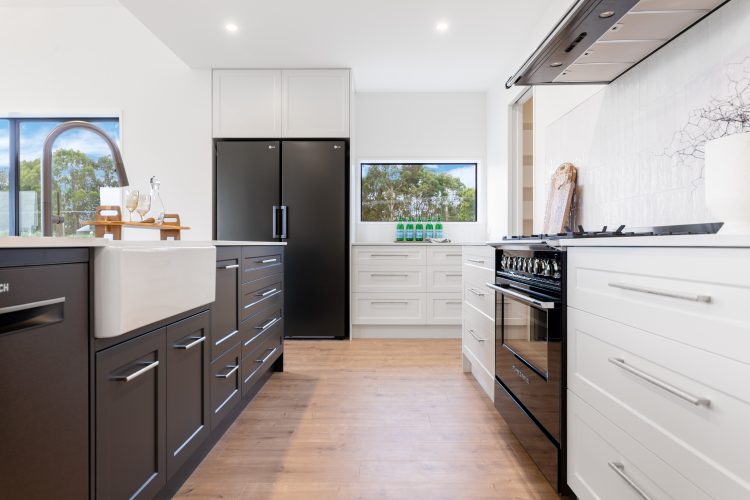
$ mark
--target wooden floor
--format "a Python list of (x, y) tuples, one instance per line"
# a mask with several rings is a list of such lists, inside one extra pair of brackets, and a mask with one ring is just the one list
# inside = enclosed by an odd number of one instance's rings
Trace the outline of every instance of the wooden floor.
[(274, 375), (179, 491), (177, 498), (240, 498), (264, 500), (277, 499), (553, 499), (558, 498), (521, 447), (472, 376), (461, 372), (459, 340), (359, 340), (349, 341), (301, 341), (285, 343), (286, 372)]

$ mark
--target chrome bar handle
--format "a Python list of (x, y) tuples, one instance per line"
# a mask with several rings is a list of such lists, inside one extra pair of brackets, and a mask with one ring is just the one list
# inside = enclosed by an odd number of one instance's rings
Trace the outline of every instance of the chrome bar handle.
[(141, 376), (151, 370), (155, 368), (159, 365), (159, 360), (151, 362), (141, 363), (139, 364), (143, 366), (140, 369), (126, 376), (117, 376), (111, 377), (111, 380), (129, 382)]
[(467, 259), (467, 262), (475, 263), (479, 264), (483, 264), (487, 261), (483, 260), (477, 259), (469, 259), (471, 258)]
[(187, 344), (177, 344), (173, 345), (173, 348), (178, 349), (184, 350), (188, 350), (205, 341), (207, 337), (203, 336), (201, 337), (191, 337), (192, 342), (190, 342)]
[(461, 277), (462, 275), (462, 273), (446, 273), (445, 276), (450, 277)]
[(272, 259), (268, 259), (256, 260), (255, 263), (264, 264), (276, 262), (279, 260), (276, 258), (270, 258)]
[(408, 258), (410, 254), (392, 254), (388, 253), (390, 254), (370, 254), (370, 257), (401, 257)]
[(231, 368), (228, 372), (224, 373), (219, 373), (214, 376), (217, 378), (221, 378), (225, 379), (228, 378), (238, 370), (240, 366), (238, 362), (236, 365), (229, 365), (225, 368)]
[(631, 291), (648, 294), (660, 296), (701, 303), (710, 303), (712, 300), (711, 296), (698, 294), (687, 294), (685, 293), (659, 289), (655, 288), (638, 286), (625, 283), (615, 282), (610, 282), (607, 286), (614, 288)]
[(263, 325), (257, 326), (256, 325), (255, 329), (260, 330), (265, 330), (269, 328), (280, 320), (280, 318), (279, 317), (275, 317)]
[(635, 482), (635, 481), (628, 476), (625, 471), (625, 466), (620, 462), (608, 462), (609, 467), (617, 473), (619, 477), (629, 485), (633, 490), (636, 493), (644, 500), (652, 500), (650, 496), (645, 493)]
[(490, 288), (498, 291), (504, 294), (514, 298), (526, 304), (538, 307), (542, 309), (554, 309), (555, 305), (555, 302), (543, 302), (532, 298), (528, 296), (518, 292), (512, 290), (508, 288), (504, 288), (491, 283), (486, 283), (486, 286)]
[(259, 297), (266, 297), (273, 294), (278, 292), (278, 288), (274, 288), (272, 289), (262, 293), (256, 293), (255, 295)]
[(257, 360), (255, 361), (258, 363), (262, 364), (266, 362), (276, 351), (279, 348), (277, 347), (273, 348), (270, 348), (265, 351), (270, 351), (268, 355), (266, 355), (263, 359)]
[(235, 335), (238, 333), (238, 330), (235, 330), (226, 335), (226, 336), (215, 342), (215, 346), (216, 344), (217, 346)]
[(372, 277), (409, 277), (408, 273), (370, 273), (371, 278)]
[(234, 264), (232, 265), (228, 265), (223, 267), (223, 269), (227, 270), (236, 269), (240, 267), (239, 264)]
[(0, 315), (43, 307), (56, 304), (65, 302), (65, 297), (61, 297), (53, 299), (39, 301), (23, 304), (11, 306), (8, 306), (0, 308)]
[(487, 340), (478, 336), (477, 336), (474, 329), (470, 329), (469, 328), (468, 333), (478, 341), (480, 342), (484, 342)]
[(480, 291), (470, 287), (466, 289), (478, 296), (482, 297), (486, 296), (486, 294)]
[[(272, 238), (277, 239), (275, 238), (280, 238), (280, 234), (278, 232), (277, 223), (279, 206), (272, 206)], [(268, 147), (271, 148), (271, 146)]]
[(710, 406), (710, 400), (706, 398), (697, 397), (659, 379), (639, 369), (627, 364), (623, 358), (608, 358), (609, 362), (622, 369), (670, 393), (696, 406)]
[(385, 300), (371, 300), (370, 303), (373, 304), (407, 304), (410, 302), (403, 300), (405, 301)]

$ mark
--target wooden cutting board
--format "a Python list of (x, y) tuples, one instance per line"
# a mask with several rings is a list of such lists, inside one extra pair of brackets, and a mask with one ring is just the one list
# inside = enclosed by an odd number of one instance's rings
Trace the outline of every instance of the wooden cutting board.
[(545, 212), (543, 232), (548, 234), (563, 232), (566, 225), (570, 225), (569, 219), (576, 186), (577, 169), (572, 163), (564, 163), (557, 168), (553, 174)]

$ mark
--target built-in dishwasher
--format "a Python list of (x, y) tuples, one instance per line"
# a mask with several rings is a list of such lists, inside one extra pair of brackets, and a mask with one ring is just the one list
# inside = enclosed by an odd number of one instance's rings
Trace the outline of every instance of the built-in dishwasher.
[(88, 253), (87, 249), (44, 250), (0, 250), (0, 497), (31, 499), (84, 499), (89, 497), (89, 486), (88, 319)]

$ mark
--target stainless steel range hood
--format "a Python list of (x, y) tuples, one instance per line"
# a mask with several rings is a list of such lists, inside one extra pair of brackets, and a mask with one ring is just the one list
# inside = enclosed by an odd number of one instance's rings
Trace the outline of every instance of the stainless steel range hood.
[(568, 84), (594, 83), (603, 84), (611, 82), (728, 1), (722, 0), (578, 0), (560, 21), (526, 62), (506, 83), (506, 89), (516, 85)]

